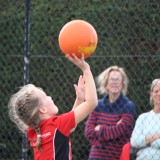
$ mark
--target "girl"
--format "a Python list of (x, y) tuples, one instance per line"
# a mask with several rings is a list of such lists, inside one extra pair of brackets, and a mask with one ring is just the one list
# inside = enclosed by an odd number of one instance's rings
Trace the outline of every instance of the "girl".
[[(35, 160), (72, 160), (71, 146), (69, 137), (70, 133), (75, 127), (79, 123), (85, 118), (86, 118), (91, 111), (95, 108), (98, 102), (97, 97), (95, 83), (89, 65), (85, 62), (83, 54), (81, 59), (77, 58), (75, 54), (72, 55), (72, 57), (66, 54), (66, 58), (82, 70), (84, 78), (80, 77), (78, 87), (85, 81), (85, 101), (79, 104), (78, 100), (76, 100), (74, 105), (72, 111), (63, 114), (57, 117), (58, 109), (54, 103), (51, 97), (47, 95), (43, 90), (31, 84), (26, 85), (22, 87), (19, 91), (12, 96), (9, 105), (9, 111), (12, 121), (16, 123), (18, 127), (24, 131), (27, 127), (27, 132), (28, 138), (30, 142), (30, 146), (33, 147), (34, 155)], [(80, 94), (84, 92), (80, 90)], [(79, 91), (77, 89), (76, 93)]]

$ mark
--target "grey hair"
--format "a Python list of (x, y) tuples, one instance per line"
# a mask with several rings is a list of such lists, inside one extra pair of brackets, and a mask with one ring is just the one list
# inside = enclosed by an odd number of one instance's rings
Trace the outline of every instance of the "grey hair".
[(110, 66), (110, 67), (106, 69), (98, 76), (96, 80), (99, 87), (98, 88), (98, 92), (102, 95), (107, 93), (106, 88), (107, 82), (108, 84), (109, 73), (112, 71), (117, 71), (121, 73), (122, 77), (122, 82), (124, 87), (123, 88), (122, 92), (125, 96), (127, 94), (128, 84), (129, 83), (128, 78), (123, 68), (118, 66)]
[(155, 86), (156, 85), (159, 83), (160, 83), (160, 79), (154, 79), (151, 84), (150, 89), (150, 104), (152, 107), (153, 103), (153, 99), (151, 93), (152, 93)]

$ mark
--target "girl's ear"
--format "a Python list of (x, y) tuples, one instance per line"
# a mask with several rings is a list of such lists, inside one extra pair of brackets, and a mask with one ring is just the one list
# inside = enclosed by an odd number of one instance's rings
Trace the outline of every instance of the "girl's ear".
[(39, 111), (42, 115), (43, 114), (47, 112), (47, 109), (44, 107), (40, 107)]

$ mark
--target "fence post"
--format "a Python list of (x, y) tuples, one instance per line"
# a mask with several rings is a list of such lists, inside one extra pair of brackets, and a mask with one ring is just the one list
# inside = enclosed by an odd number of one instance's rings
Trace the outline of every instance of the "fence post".
[[(30, 0), (26, 0), (26, 11), (25, 26), (25, 40), (24, 55), (24, 85), (25, 85), (29, 83), (29, 67), (30, 55), (29, 50), (30, 34)], [(28, 142), (26, 133), (25, 133), (23, 134), (22, 135), (22, 160), (27, 160), (28, 158)]]

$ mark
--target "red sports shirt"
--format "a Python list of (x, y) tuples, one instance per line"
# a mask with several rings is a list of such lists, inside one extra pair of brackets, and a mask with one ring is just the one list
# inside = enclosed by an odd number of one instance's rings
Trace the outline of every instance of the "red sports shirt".
[(72, 160), (71, 144), (69, 136), (70, 134), (70, 130), (75, 127), (75, 118), (73, 110), (72, 112), (65, 113), (59, 116), (54, 116), (46, 120), (43, 120), (39, 125), (41, 129), (42, 143), (41, 141), (42, 150), (44, 151), (40, 152), (36, 147), (35, 144), (37, 136), (37, 135), (34, 129), (30, 127), (28, 127), (27, 131), (29, 142), (30, 140), (30, 146), (33, 147), (34, 155), (34, 160)]

